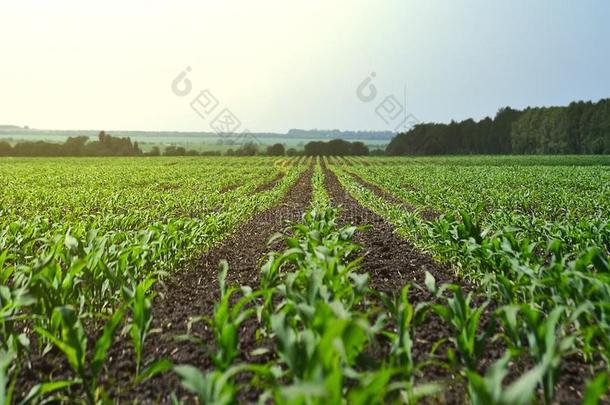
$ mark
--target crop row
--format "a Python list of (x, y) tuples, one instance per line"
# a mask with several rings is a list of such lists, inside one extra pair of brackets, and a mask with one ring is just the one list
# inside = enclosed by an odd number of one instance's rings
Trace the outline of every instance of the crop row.
[[(593, 188), (606, 173), (597, 169), (590, 171), (536, 168), (537, 177), (529, 170), (518, 168), (499, 173), (488, 167), (475, 169), (479, 173), (469, 188), (467, 180), (473, 180), (472, 168), (407, 166), (396, 168), (331, 165), (342, 184), (364, 205), (388, 219), (405, 238), (454, 268), (460, 277), (477, 285), (479, 294), (491, 300), (481, 305), (456, 297), (451, 304), (459, 307), (439, 309), (438, 314), (455, 326), (456, 351), (444, 353), (451, 359), (456, 358), (466, 367), (459, 373), (467, 379), (470, 396), (474, 403), (512, 403), (502, 382), (506, 375), (518, 372), (510, 364), (519, 364), (520, 381), (527, 377), (540, 384), (545, 404), (551, 402), (565, 362), (569, 359), (585, 366), (587, 375), (598, 377), (593, 384), (606, 389), (610, 364), (610, 269), (608, 262), (610, 243), (607, 204), (598, 194), (588, 195), (586, 190)], [(436, 219), (424, 220), (417, 210), (409, 210), (400, 204), (389, 202), (358, 181), (351, 172), (378, 185), (421, 210), (427, 202), (442, 214)], [(505, 355), (479, 374), (480, 362), (486, 343), (498, 341), (507, 346)], [(487, 320), (485, 325), (497, 324), (501, 327), (492, 332), (482, 326), (481, 313), (490, 305), (494, 308), (493, 321)], [(551, 207), (559, 207), (564, 204), (580, 214), (557, 215), (557, 222), (551, 222)], [(574, 182), (576, 177), (587, 182), (568, 204), (571, 191), (565, 182)], [(528, 214), (509, 209), (528, 201), (533, 203)], [(489, 191), (493, 197), (482, 201), (488, 206), (483, 210), (479, 199)], [(534, 199), (519, 194), (529, 188), (536, 194)], [(606, 186), (600, 185), (598, 192), (607, 193)], [(535, 220), (538, 215), (545, 227)], [(438, 291), (430, 279), (431, 289)]]
[[(323, 172), (317, 165), (313, 178), (314, 198), (310, 210), (305, 213), (300, 223), (291, 225), (282, 236), (285, 250), (269, 253), (260, 270), (260, 284), (256, 286), (226, 286), (224, 282), (228, 268), (226, 263), (222, 264), (219, 276), (221, 295), (212, 315), (207, 321), (215, 336), (215, 343), (200, 342), (207, 348), (215, 366), (212, 370), (203, 371), (188, 365), (178, 365), (173, 368), (181, 379), (184, 387), (196, 395), (200, 403), (230, 404), (236, 401), (247, 392), (256, 392), (260, 402), (271, 401), (279, 404), (298, 403), (319, 404), (347, 402), (357, 404), (379, 403), (390, 401), (413, 403), (422, 397), (438, 393), (440, 385), (415, 382), (416, 367), (411, 354), (414, 308), (408, 301), (408, 285), (394, 297), (368, 288), (368, 274), (361, 272), (360, 246), (353, 242), (353, 236), (361, 228), (338, 225), (338, 209), (330, 206), (323, 185)], [(239, 331), (246, 319), (255, 318), (261, 346), (251, 351), (255, 357), (270, 353), (272, 360), (246, 363), (237, 361), (242, 348)]]
[[(385, 294), (368, 287), (369, 275), (361, 270), (361, 247), (353, 242), (353, 237), (361, 228), (350, 226), (340, 227), (337, 222), (339, 211), (334, 207), (314, 203), (301, 222), (289, 228), (283, 237), (286, 250), (270, 253), (261, 268), (259, 286), (226, 286), (224, 282), (228, 268), (226, 263), (221, 266), (220, 279), (221, 298), (207, 321), (215, 336), (215, 343), (200, 342), (208, 350), (215, 368), (204, 371), (188, 365), (173, 366), (185, 388), (197, 396), (200, 403), (232, 404), (247, 392), (256, 392), (260, 401), (272, 401), (279, 404), (296, 403), (320, 404), (331, 403), (416, 403), (426, 396), (441, 402), (445, 400), (446, 376), (436, 379), (423, 371), (432, 364), (453, 372), (454, 384), (464, 384), (468, 399), (475, 404), (528, 404), (538, 398), (545, 403), (553, 402), (562, 359), (577, 347), (578, 336), (565, 332), (579, 326), (578, 316), (565, 305), (557, 305), (548, 312), (534, 303), (495, 305), (491, 301), (479, 302), (473, 292), (465, 296), (461, 287), (453, 284), (437, 285), (433, 277), (427, 272), (424, 286), (406, 286), (393, 294)], [(242, 350), (239, 329), (250, 318), (256, 319), (261, 345), (251, 352), (255, 357), (272, 352), (271, 359), (245, 363), (238, 360)], [(431, 338), (421, 333), (422, 326), (430, 322), (442, 322), (450, 333), (433, 343), (430, 358), (415, 358), (414, 347)], [(588, 383), (583, 399), (584, 403), (598, 403), (608, 384), (608, 374), (602, 372)], [(414, 304), (408, 300), (411, 288), (425, 288), (433, 295), (431, 301)], [(323, 196), (323, 174), (318, 166), (313, 177), (314, 195)], [(504, 354), (489, 364), (486, 350), (499, 345), (505, 348)], [(318, 197), (313, 200), (328, 205), (328, 200)], [(511, 373), (511, 382), (505, 381)]]
[[(0, 403), (9, 403), (21, 371), (36, 366), (30, 362), (31, 358), (62, 352), (75, 373), (75, 379), (64, 381), (42, 381), (31, 390), (28, 401), (68, 387), (80, 386), (90, 403), (103, 398), (103, 388), (96, 385), (109, 346), (120, 325), (133, 343), (137, 368), (135, 379), (140, 380), (163, 368), (165, 361), (141, 367), (142, 346), (150, 325), (150, 307), (154, 283), (193, 255), (219, 242), (238, 225), (256, 213), (275, 204), (305, 169), (302, 165), (291, 167), (276, 165), (269, 159), (226, 159), (225, 164), (217, 158), (214, 165), (200, 165), (203, 160), (158, 160), (147, 164), (126, 160), (88, 159), (65, 161), (58, 166), (45, 160), (38, 164), (17, 160), (18, 165), (0, 167), (9, 181), (1, 196), (3, 216), (0, 231)], [(273, 180), (280, 172), (286, 172), (275, 188), (255, 194), (257, 186)]]

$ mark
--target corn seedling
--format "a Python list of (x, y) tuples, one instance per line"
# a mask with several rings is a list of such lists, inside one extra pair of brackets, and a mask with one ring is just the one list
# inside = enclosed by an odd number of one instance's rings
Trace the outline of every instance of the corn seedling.
[(120, 309), (111, 317), (104, 327), (102, 335), (95, 343), (93, 351), (93, 357), (88, 363), (87, 358), (87, 346), (88, 340), (83, 327), (74, 308), (67, 306), (54, 309), (52, 322), (59, 333), (59, 338), (47, 330), (37, 327), (36, 332), (42, 337), (46, 338), (64, 354), (68, 363), (76, 374), (76, 379), (64, 381), (54, 381), (34, 387), (27, 398), (31, 398), (36, 396), (68, 387), (74, 384), (82, 384), (89, 403), (94, 404), (102, 392), (98, 388), (98, 377), (106, 360), (108, 350), (111, 346), (113, 337), (124, 315), (124, 311)]

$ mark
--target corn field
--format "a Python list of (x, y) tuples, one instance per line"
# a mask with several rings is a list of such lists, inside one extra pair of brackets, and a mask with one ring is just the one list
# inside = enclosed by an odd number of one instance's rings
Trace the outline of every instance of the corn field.
[(214, 404), (253, 403), (303, 404), (446, 403), (499, 404), (609, 403), (610, 379), (610, 167), (604, 157), (314, 158), (229, 157), (157, 158), (9, 158), (0, 162), (0, 403), (191, 403)]

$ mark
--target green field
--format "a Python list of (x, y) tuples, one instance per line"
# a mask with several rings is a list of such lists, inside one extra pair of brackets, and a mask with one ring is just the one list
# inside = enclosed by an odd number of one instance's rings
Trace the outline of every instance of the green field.
[[(609, 400), (605, 393), (610, 381), (610, 156), (460, 156), (409, 158), (338, 157), (281, 159), (268, 157), (32, 158), (2, 158), (0, 167), (0, 402), (122, 403), (127, 401), (225, 403), (266, 400), (277, 403), (415, 403), (421, 400), (443, 403), (514, 404)], [(376, 280), (378, 267), (366, 259), (390, 248), (372, 243), (365, 227), (382, 223), (393, 229), (393, 236), (429, 259), (428, 267), (413, 267), (418, 274), (398, 290), (387, 280)], [(213, 301), (208, 313), (188, 313), (188, 323), (178, 313), (171, 319), (172, 289), (174, 294)], [(201, 353), (197, 364), (184, 364), (172, 349), (159, 355), (175, 341)], [(255, 230), (273, 222), (276, 243), (253, 245)], [(342, 197), (329, 185), (334, 177), (354, 201), (359, 215), (349, 216), (350, 206), (337, 203)], [(228, 259), (216, 278), (217, 262), (202, 264), (201, 256)], [(179, 381), (170, 392), (158, 392), (173, 379)], [(443, 284), (432, 275), (442, 273), (452, 282)], [(441, 325), (439, 335), (427, 333), (432, 325)], [(413, 253), (404, 249), (402, 260), (408, 263)], [(159, 324), (153, 314), (170, 312)], [(201, 277), (214, 283), (199, 285)]]
[[(183, 147), (188, 150), (194, 150), (198, 152), (204, 152), (217, 151), (225, 153), (228, 149), (238, 149), (242, 143), (248, 141), (253, 142), (259, 146), (262, 153), (267, 146), (279, 143), (286, 147), (301, 150), (307, 142), (322, 140), (327, 141), (331, 139), (316, 137), (301, 137), (278, 134), (274, 136), (264, 135), (247, 137), (243, 137), (239, 134), (218, 135), (211, 133), (202, 133), (198, 135), (175, 133), (164, 133), (133, 131), (111, 131), (113, 136), (122, 137), (129, 137), (132, 141), (137, 142), (144, 152), (148, 152), (154, 147), (159, 147), (162, 151), (169, 146)], [(13, 131), (5, 130), (0, 132), (0, 141), (6, 141), (13, 145), (19, 142), (30, 141), (44, 141), (54, 143), (63, 143), (70, 137), (85, 135), (93, 139), (97, 139), (97, 131), (67, 131), (63, 133), (59, 131), (29, 130)], [(368, 146), (370, 150), (384, 149), (391, 139), (350, 139), (351, 142), (362, 142)]]
[[(85, 307), (80, 308), (81, 315), (93, 316), (119, 300), (122, 286), (133, 286), (154, 274), (171, 269), (197, 251), (206, 249), (220, 240), (238, 224), (270, 204), (282, 194), (301, 168), (295, 167), (278, 187), (269, 192), (251, 196), (256, 187), (272, 180), (278, 173), (278, 168), (267, 158), (237, 159), (106, 159), (102, 158), (60, 159), (4, 159), (0, 161), (0, 176), (4, 184), (0, 197), (1, 226), (0, 246), (5, 255), (3, 263), (18, 271), (23, 266), (31, 266), (33, 272), (47, 272), (50, 279), (39, 282), (58, 288), (58, 296), (43, 294), (39, 310), (50, 317), (54, 307), (79, 302), (81, 296), (87, 298)], [(81, 277), (86, 277), (88, 282), (69, 281), (70, 288), (64, 289), (70, 266), (75, 266)], [(68, 273), (55, 273), (66, 264)]]
[[(606, 246), (609, 240), (607, 224), (610, 216), (610, 163), (606, 157), (535, 157), (529, 158), (516, 157), (512, 158), (492, 158), (368, 159), (354, 159), (359, 163), (346, 169), (379, 186), (416, 208), (433, 210), (444, 215), (469, 215), (481, 228), (485, 234), (497, 234), (508, 230), (520, 240), (527, 240), (544, 250), (549, 240), (562, 240), (564, 249), (576, 254), (591, 246)], [(369, 200), (364, 197), (363, 203), (373, 205), (373, 199)], [(412, 227), (408, 232), (415, 232)]]

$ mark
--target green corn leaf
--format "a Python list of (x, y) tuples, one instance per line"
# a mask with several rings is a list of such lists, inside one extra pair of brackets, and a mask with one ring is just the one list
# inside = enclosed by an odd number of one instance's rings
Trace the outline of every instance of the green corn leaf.
[(205, 392), (206, 388), (205, 378), (202, 372), (198, 369), (192, 366), (188, 365), (180, 365), (178, 366), (174, 366), (174, 370), (181, 380), (182, 384), (186, 389), (192, 393), (197, 394)]
[(548, 363), (546, 362), (536, 366), (521, 376), (518, 380), (514, 382), (508, 387), (506, 389), (502, 397), (504, 399), (503, 403), (514, 405), (525, 405), (531, 403), (533, 395), (538, 385), (542, 380), (543, 376), (546, 374), (548, 367)]
[(226, 278), (228, 273), (229, 267), (228, 262), (224, 259), (219, 262), (219, 267), (218, 280), (220, 288), (221, 294), (221, 296), (224, 296), (226, 291)]
[(155, 376), (159, 374), (167, 372), (173, 368), (173, 364), (169, 360), (165, 359), (160, 359), (155, 361), (142, 370), (140, 374), (136, 377), (136, 383), (138, 384)]
[(119, 308), (104, 327), (102, 335), (95, 344), (93, 359), (91, 366), (92, 373), (95, 379), (96, 379), (106, 359), (108, 349), (111, 347), (113, 337), (124, 315), (124, 308)]
[(437, 292), (436, 281), (434, 277), (430, 272), (426, 271), (425, 274), (425, 284), (428, 290), (433, 294)]
[(610, 375), (607, 373), (601, 373), (592, 380), (587, 383), (582, 404), (583, 405), (595, 405), (599, 404), (601, 399), (610, 389)]
[(29, 392), (27, 396), (22, 400), (20, 404), (28, 404), (34, 400), (44, 396), (51, 393), (63, 390), (73, 385), (82, 383), (80, 379), (76, 379), (74, 380), (62, 380), (43, 383), (38, 384), (33, 387)]

